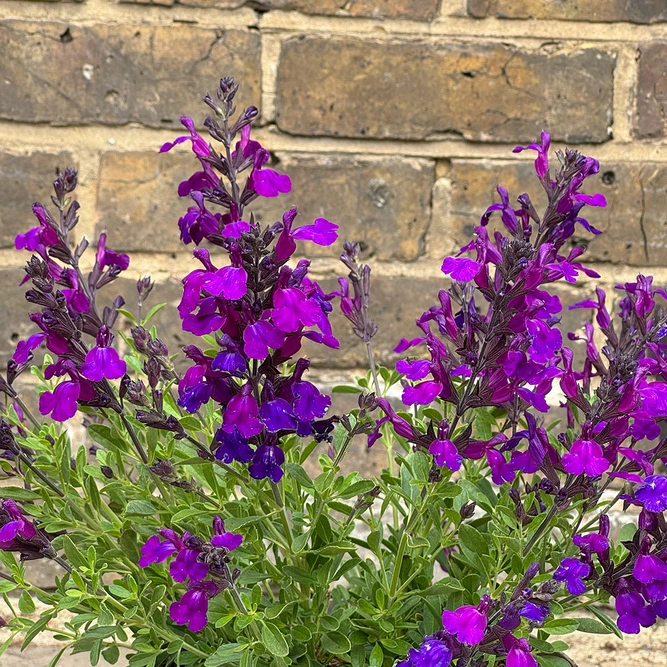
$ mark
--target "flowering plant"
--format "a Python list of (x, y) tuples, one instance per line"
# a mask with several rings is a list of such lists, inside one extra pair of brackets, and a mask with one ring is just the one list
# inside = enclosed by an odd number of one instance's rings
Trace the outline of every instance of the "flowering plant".
[[(201, 167), (178, 190), (193, 203), (179, 222), (180, 236), (201, 266), (185, 276), (178, 312), (184, 329), (202, 342), (182, 350), (190, 365), (182, 372), (150, 321), (161, 306), (143, 312), (154, 283), (138, 280), (136, 315), (119, 296), (103, 305), (103, 293), (129, 265), (129, 256), (109, 250), (103, 233), (85, 275), (87, 241), (70, 243), (78, 218), (73, 169), (57, 174), (53, 213), (39, 203), (32, 207), (39, 225), (16, 238), (16, 247), (34, 253), (25, 268), (38, 333), (19, 343), (0, 384), (6, 402), (0, 425), (3, 474), (13, 483), (0, 489), (0, 591), (12, 613), (0, 653), (21, 633), (24, 648), (42, 631), (65, 643), (52, 665), (68, 650), (89, 653), (91, 664), (118, 662), (122, 652), (133, 667), (180, 665), (415, 667), (475, 666), (552, 667), (571, 665), (562, 636), (572, 632), (635, 633), (667, 615), (667, 479), (654, 469), (667, 455), (661, 424), (667, 417), (667, 312), (655, 302), (667, 298), (646, 276), (621, 286), (617, 315), (611, 317), (603, 290), (573, 307), (593, 312), (595, 321), (564, 337), (559, 327), (562, 305), (552, 285), (598, 275), (580, 263), (581, 248), (565, 249), (577, 225), (598, 234), (582, 215), (585, 206), (605, 206), (604, 197), (580, 191), (599, 163), (572, 150), (557, 153), (558, 168), (549, 168), (549, 135), (524, 148), (537, 151), (535, 169), (548, 201), (541, 216), (525, 193), (514, 209), (507, 191), (498, 187), (501, 203), (488, 207), (470, 243), (442, 263), (443, 290), (395, 350), (403, 357), (392, 370), (375, 365), (369, 270), (356, 243), (346, 243), (341, 258), (349, 273), (330, 294), (309, 276), (309, 261), (293, 259), (300, 242), (331, 246), (337, 239), (337, 225), (323, 218), (298, 225), (296, 208), (264, 227), (247, 211), (254, 200), (291, 191), (290, 178), (268, 167), (269, 153), (250, 135), (257, 108), (235, 111), (236, 82), (223, 78), (204, 125), (215, 145), (204, 140), (189, 117), (181, 120), (188, 133), (161, 147), (162, 152), (188, 141)], [(336, 303), (368, 350), (369, 374), (333, 391), (357, 395), (357, 407), (348, 414), (331, 414), (331, 399), (310, 382), (303, 344), (339, 347), (328, 318)], [(376, 478), (341, 473), (341, 463), (365, 446), (387, 448), (388, 467)], [(52, 559), (62, 571), (51, 591), (31, 583), (31, 560)], [(16, 379), (30, 367), (37, 383), (37, 411), (16, 391)], [(630, 513), (620, 533), (612, 535), (610, 513), (620, 502)], [(73, 444), (72, 419), (83, 423), (90, 442)], [(43, 345), (48, 351), (38, 366), (32, 355)], [(577, 342), (584, 341), (585, 355), (580, 365)], [(615, 621), (604, 609), (613, 600)]]

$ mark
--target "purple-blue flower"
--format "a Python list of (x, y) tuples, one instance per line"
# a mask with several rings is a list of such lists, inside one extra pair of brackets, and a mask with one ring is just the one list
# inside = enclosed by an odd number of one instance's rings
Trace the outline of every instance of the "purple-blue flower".
[(568, 592), (572, 595), (580, 595), (584, 593), (586, 589), (586, 585), (584, 580), (590, 573), (590, 565), (573, 558), (566, 558), (561, 561), (560, 565), (555, 571), (553, 577), (556, 582), (565, 582)]
[(260, 445), (256, 451), (253, 460), (248, 469), (251, 476), (256, 479), (270, 478), (275, 483), (279, 482), (283, 475), (282, 465), (283, 465), (285, 458), (283, 451), (277, 445)]
[(635, 492), (635, 497), (648, 512), (662, 512), (667, 510), (667, 477), (660, 475), (651, 475), (645, 478), (644, 484), (637, 488)]

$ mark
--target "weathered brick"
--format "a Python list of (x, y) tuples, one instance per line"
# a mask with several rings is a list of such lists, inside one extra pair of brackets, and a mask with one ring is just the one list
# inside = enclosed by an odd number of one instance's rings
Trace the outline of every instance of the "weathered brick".
[(640, 45), (636, 97), (636, 108), (634, 128), (634, 135), (639, 138), (661, 138), (667, 136), (667, 42), (655, 42)]
[(284, 41), (278, 68), (276, 104), (278, 125), (282, 130), (294, 134), (407, 139), (423, 139), (452, 134), (479, 141), (521, 141), (538, 135), (541, 129), (548, 129), (555, 139), (573, 142), (602, 142), (607, 140), (612, 111), (614, 55), (598, 49), (586, 49), (573, 52), (526, 51), (500, 44), (456, 44), (449, 42), (388, 42), (342, 38), (302, 36)]
[[(617, 163), (603, 165), (599, 174), (587, 180), (585, 191), (604, 193), (609, 205), (604, 209), (589, 207), (585, 209), (586, 218), (604, 234), (593, 236), (578, 226), (573, 241), (588, 248), (585, 258), (588, 262), (603, 261), (639, 266), (664, 266), (667, 259), (667, 225), (664, 214), (667, 204), (667, 167), (657, 163)], [(520, 193), (529, 192), (539, 212), (547, 201), (534, 173), (532, 162), (502, 163), (454, 160), (451, 166), (449, 187), (436, 187), (433, 219), (429, 236), (429, 252), (437, 256), (451, 252), (468, 242), (483, 212), (490, 203), (498, 198), (495, 188), (500, 182), (514, 198)]]
[(437, 16), (440, 0), (256, 0), (253, 4), (265, 9), (295, 10), (307, 14), (352, 16), (378, 18), (405, 19), (425, 21), (433, 19)]
[(339, 224), (339, 243), (334, 247), (321, 247), (309, 243), (305, 249), (309, 256), (336, 257), (345, 239), (363, 242), (367, 247), (368, 253), (379, 260), (413, 261), (423, 252), (424, 238), (429, 223), (431, 190), (434, 178), (434, 165), (431, 161), (396, 157), (378, 158), (363, 158), (351, 156), (309, 156), (290, 154), (279, 154), (281, 170), (290, 175), (294, 189), (287, 195), (274, 199), (258, 201), (252, 205), (259, 219), (269, 222), (280, 218), (282, 214), (292, 203), (298, 207), (302, 222), (309, 222), (318, 217), (325, 217)]
[(37, 309), (29, 305), (24, 296), (27, 286), (18, 286), (25, 275), (23, 268), (0, 268), (0, 292), (3, 296), (0, 300), (0, 369), (4, 369), (8, 360), (12, 355), (18, 341), (37, 331), (34, 324), (28, 318), (28, 313)]
[(155, 127), (177, 125), (179, 116), (187, 114), (200, 119), (206, 112), (200, 101), (202, 90), (214, 90), (220, 75), (234, 75), (243, 81), (242, 103), (258, 105), (260, 94), (260, 37), (258, 33), (244, 30), (213, 30), (184, 25), (169, 27), (141, 25), (103, 25), (77, 26), (58, 23), (37, 23), (6, 21), (0, 24), (0, 80), (5, 83), (0, 100), (0, 118), (28, 122), (47, 122), (55, 124), (78, 124), (101, 123), (115, 125), (136, 122)]
[[(335, 257), (344, 238), (363, 241), (372, 255), (379, 259), (415, 260), (423, 251), (424, 239), (430, 216), (430, 200), (434, 174), (434, 164), (428, 160), (396, 158), (369, 158), (280, 154), (280, 169), (289, 174), (293, 182), (292, 193), (273, 199), (259, 199), (249, 207), (261, 222), (275, 222), (293, 203), (299, 207), (301, 220), (309, 222), (318, 217), (326, 217), (339, 224), (341, 240), (335, 248), (308, 244), (308, 256)], [(98, 194), (101, 228), (108, 227), (116, 247), (124, 250), (177, 251), (183, 248), (180, 242), (176, 222), (188, 205), (189, 199), (178, 199), (176, 188), (198, 165), (191, 155), (138, 152), (128, 153), (108, 152), (102, 156)]]
[(488, 16), (496, 16), (501, 18), (524, 19), (528, 18), (604, 22), (629, 22), (645, 24), (667, 21), (667, 7), (664, 0), (642, 0), (638, 1), (616, 0), (467, 0), (468, 11), (473, 17), (482, 18)]
[(97, 195), (99, 218), (99, 231), (105, 228), (109, 231), (111, 245), (120, 250), (136, 251), (175, 252), (184, 248), (179, 238), (178, 219), (186, 210), (191, 200), (178, 198), (177, 186), (197, 169), (198, 164), (191, 154), (179, 153), (135, 152), (123, 153), (112, 151), (102, 154)]
[(53, 153), (37, 152), (26, 155), (15, 155), (0, 151), (0, 180), (3, 194), (0, 200), (0, 248), (13, 247), (15, 235), (37, 225), (37, 220), (33, 217), (31, 207), (37, 197), (47, 201), (51, 193), (50, 185), (57, 167), (75, 166), (74, 157), (68, 152)]

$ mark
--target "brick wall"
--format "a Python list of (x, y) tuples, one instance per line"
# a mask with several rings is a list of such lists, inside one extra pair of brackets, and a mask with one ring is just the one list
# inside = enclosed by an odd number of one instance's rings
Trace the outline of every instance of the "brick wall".
[[(667, 280), (667, 5), (665, 0), (245, 0), (156, 0), (152, 2), (0, 0), (0, 290), (0, 362), (29, 327), (15, 312), (25, 310), (17, 284), (25, 256), (12, 250), (13, 235), (31, 225), (30, 205), (34, 198), (48, 199), (47, 185), (53, 166), (74, 163), (80, 168), (82, 216), (77, 232), (92, 237), (106, 226), (113, 247), (133, 252), (131, 271), (118, 283), (130, 301), (133, 279), (148, 271), (159, 281), (155, 299), (175, 302), (180, 295), (178, 279), (191, 267), (190, 252), (179, 244), (176, 222), (186, 203), (177, 198), (175, 187), (195, 166), (189, 152), (158, 155), (156, 149), (176, 134), (181, 113), (200, 119), (206, 114), (197, 97), (214, 89), (218, 77), (227, 73), (242, 79), (241, 103), (259, 105), (262, 115), (257, 135), (295, 182), (292, 194), (261, 203), (255, 210), (260, 220), (274, 220), (294, 202), (308, 219), (324, 215), (340, 224), (342, 236), (366, 242), (374, 263), (374, 313), (380, 324), (379, 355), (389, 361), (391, 347), (435, 296), (444, 279), (439, 270), (441, 256), (465, 242), (500, 181), (516, 196), (529, 189), (540, 201), (530, 154), (511, 155), (513, 145), (533, 141), (544, 127), (558, 143), (567, 142), (599, 158), (603, 166), (594, 186), (608, 198), (610, 208), (591, 212), (591, 222), (606, 232), (596, 239), (583, 238), (606, 286), (646, 269)], [(318, 366), (342, 371), (364, 364), (364, 352), (340, 321), (341, 352), (314, 351)], [(338, 268), (335, 249), (315, 249), (315, 271), (331, 286)], [(159, 314), (172, 350), (185, 341), (172, 310)], [(561, 293), (566, 304), (580, 299), (581, 288), (564, 287)], [(579, 315), (567, 313), (566, 327), (576, 328)]]

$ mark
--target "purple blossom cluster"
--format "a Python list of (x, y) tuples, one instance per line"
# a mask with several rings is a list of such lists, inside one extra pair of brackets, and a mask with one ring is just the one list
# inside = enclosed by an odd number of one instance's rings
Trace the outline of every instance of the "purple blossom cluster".
[[(269, 478), (276, 483), (282, 478), (284, 457), (279, 440), (289, 434), (318, 437), (330, 429), (332, 423), (324, 418), (331, 401), (303, 377), (310, 363), (303, 357), (286, 374), (279, 369), (298, 354), (305, 339), (335, 349), (339, 345), (328, 322), (334, 294), (327, 294), (308, 276), (309, 262), (301, 259), (293, 266), (289, 264), (300, 240), (328, 246), (337, 240), (337, 226), (322, 217), (302, 227), (295, 224), (297, 209), (285, 212), (281, 221), (264, 227), (245, 213), (247, 206), (258, 197), (273, 197), (291, 190), (290, 178), (266, 167), (270, 155), (257, 141), (250, 139), (251, 124), (257, 113), (255, 106), (243, 110), (234, 120), (234, 100), (238, 87), (231, 78), (222, 78), (215, 101), (209, 95), (204, 99), (215, 114), (204, 122), (211, 138), (222, 145), (224, 152), (219, 153), (198, 134), (191, 118), (181, 120), (190, 133), (162, 146), (164, 152), (188, 140), (202, 168), (179, 186), (179, 193), (195, 202), (179, 222), (183, 242), (198, 245), (205, 242), (224, 251), (229, 261), (221, 266), (203, 246), (194, 250), (193, 255), (203, 265), (183, 278), (183, 296), (178, 308), (184, 330), (199, 336), (214, 335), (218, 346), (212, 355), (193, 345), (184, 349), (192, 363), (179, 382), (179, 404), (192, 414), (211, 399), (219, 405), (222, 421), (211, 449), (219, 460), (228, 463), (235, 461), (249, 465), (249, 474), (258, 479)], [(224, 213), (212, 213), (210, 206), (222, 208)]]
[[(126, 364), (111, 345), (113, 340), (112, 328), (117, 316), (117, 311), (124, 303), (120, 296), (100, 314), (96, 302), (96, 295), (99, 290), (113, 281), (129, 266), (129, 257), (107, 248), (105, 231), (99, 236), (93, 269), (85, 277), (78, 264), (89, 244), (84, 238), (73, 250), (69, 242), (69, 234), (78, 222), (79, 203), (69, 197), (76, 187), (78, 175), (70, 168), (59, 173), (54, 183), (55, 196), (51, 198), (59, 213), (55, 218), (40, 202), (32, 206), (39, 225), (16, 237), (16, 248), (34, 252), (26, 267), (26, 280), (32, 280), (32, 288), (26, 292), (26, 299), (41, 309), (29, 316), (41, 331), (18, 343), (8, 370), (13, 381), (31, 362), (34, 350), (43, 344), (56, 356), (56, 361), (45, 368), (46, 380), (61, 379), (53, 390), (42, 393), (39, 400), (39, 409), (42, 415), (50, 415), (53, 420), (62, 422), (74, 416), (80, 404), (121, 410), (116, 395), (108, 380), (117, 380), (125, 374)], [(86, 342), (86, 337), (92, 339), (92, 345)]]
[(42, 530), (36, 527), (33, 522), (27, 519), (23, 514), (15, 501), (3, 498), (0, 502), (0, 550), (19, 553), (22, 561), (46, 558), (54, 558), (56, 553), (52, 546), (48, 535)]
[(478, 654), (504, 656), (507, 667), (537, 667), (538, 663), (532, 654), (532, 650), (526, 638), (517, 635), (519, 631), (531, 630), (542, 625), (550, 614), (550, 603), (557, 586), (550, 580), (536, 587), (530, 585), (539, 570), (539, 563), (533, 563), (528, 569), (509, 599), (504, 596), (496, 602), (487, 595), (483, 595), (478, 605), (464, 605), (452, 611), (445, 610), (442, 615), (443, 630), (426, 637), (420, 647), (410, 649), (407, 659), (399, 663), (397, 667), (447, 667), (453, 664), (467, 665)]
[(145, 568), (151, 565), (161, 563), (175, 556), (170, 562), (169, 571), (171, 578), (178, 583), (187, 582), (187, 590), (180, 599), (170, 605), (170, 617), (176, 624), (186, 625), (191, 632), (201, 631), (207, 624), (208, 620), (207, 616), (209, 600), (226, 589), (234, 589), (234, 580), (238, 577), (239, 571), (231, 572), (229, 567), (230, 553), (242, 544), (242, 535), (225, 531), (224, 522), (218, 515), (213, 521), (213, 535), (209, 542), (187, 532), (181, 535), (170, 529), (161, 529), (158, 535), (151, 536), (141, 549), (140, 567)]

